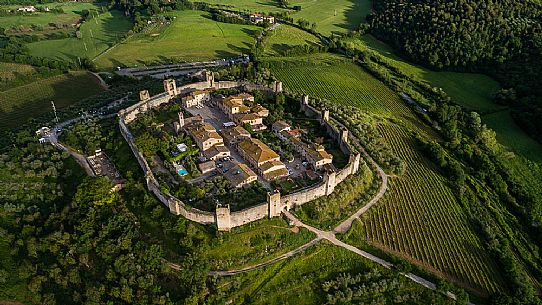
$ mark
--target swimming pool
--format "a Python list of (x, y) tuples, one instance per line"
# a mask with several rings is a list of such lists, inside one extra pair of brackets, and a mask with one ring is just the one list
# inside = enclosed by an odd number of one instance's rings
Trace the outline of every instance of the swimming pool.
[(183, 167), (181, 167), (181, 168), (177, 170), (177, 173), (181, 176), (188, 174), (187, 170)]

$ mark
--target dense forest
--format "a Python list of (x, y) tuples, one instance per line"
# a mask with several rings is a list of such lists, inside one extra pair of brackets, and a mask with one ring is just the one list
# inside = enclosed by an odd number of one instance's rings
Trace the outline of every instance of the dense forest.
[(502, 82), (503, 88), (496, 97), (496, 102), (510, 106), (514, 111), (514, 116), (518, 124), (531, 136), (542, 142), (542, 102), (542, 27), (540, 23), (542, 16), (542, 4), (538, 1), (523, 1), (513, 0), (497, 1), (489, 0), (433, 1), (375, 0), (374, 5), (374, 13), (368, 17), (374, 35), (388, 42), (409, 58), (419, 63), (438, 69), (485, 72)]

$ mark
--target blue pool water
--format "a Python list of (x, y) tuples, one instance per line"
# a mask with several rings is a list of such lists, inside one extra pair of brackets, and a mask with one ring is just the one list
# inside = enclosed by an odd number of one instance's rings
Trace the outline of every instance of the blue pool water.
[(181, 168), (177, 171), (180, 176), (186, 175), (188, 173), (186, 169), (185, 168)]

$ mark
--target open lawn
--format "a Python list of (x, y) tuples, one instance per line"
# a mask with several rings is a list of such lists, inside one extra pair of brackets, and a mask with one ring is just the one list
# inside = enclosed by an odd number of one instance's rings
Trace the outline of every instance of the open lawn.
[(320, 46), (321, 44), (319, 39), (315, 36), (305, 31), (299, 29), (295, 27), (284, 24), (282, 24), (270, 32), (265, 40), (265, 50), (264, 55), (269, 56), (283, 56), (285, 51), (294, 46), (303, 45)]
[(135, 35), (96, 59), (96, 63), (99, 67), (108, 68), (125, 65), (132, 66), (161, 62), (178, 61), (194, 61), (234, 57), (248, 52), (254, 40), (252, 36), (258, 27), (250, 25), (242, 25), (214, 22), (207, 12), (187, 10), (183, 11), (170, 12), (171, 16), (176, 17), (171, 25), (164, 27), (157, 27), (157, 31), (146, 32)]
[(98, 81), (92, 74), (85, 72), (72, 72), (70, 73), (52, 77), (0, 92), (0, 129), (5, 129), (19, 126), (27, 120), (33, 117), (52, 111), (50, 101), (54, 100), (57, 109), (61, 109), (103, 90)]
[(109, 11), (99, 15), (95, 18), (89, 19), (80, 26), (81, 38), (72, 37), (68, 38), (51, 40), (44, 40), (28, 44), (30, 54), (37, 56), (70, 61), (78, 61), (77, 57), (92, 59), (118, 42), (126, 33), (131, 28), (132, 24), (130, 20), (124, 16), (122, 12), (118, 11)]
[(344, 33), (349, 30), (357, 28), (361, 23), (365, 21), (366, 16), (371, 10), (371, 0), (294, 0), (290, 2), (290, 6), (301, 6), (301, 11), (290, 14), (296, 23), (300, 18), (307, 20), (311, 23), (316, 23), (316, 30), (324, 35), (328, 36), (335, 32), (340, 33)]
[[(0, 27), (7, 29), (7, 33), (17, 33), (38, 34), (44, 32), (54, 31), (49, 24), (65, 25), (70, 26), (78, 22), (81, 18), (81, 11), (85, 9), (90, 10), (99, 8), (95, 4), (88, 2), (68, 2), (64, 3), (52, 3), (44, 5), (39, 5), (35, 7), (61, 8), (64, 12), (63, 13), (47, 12), (40, 12), (21, 14), (14, 14), (0, 17)], [(7, 9), (16, 9), (21, 6), (0, 6), (0, 8)], [(33, 25), (35, 29), (31, 29)], [(40, 27), (42, 28), (36, 28), (36, 26)]]

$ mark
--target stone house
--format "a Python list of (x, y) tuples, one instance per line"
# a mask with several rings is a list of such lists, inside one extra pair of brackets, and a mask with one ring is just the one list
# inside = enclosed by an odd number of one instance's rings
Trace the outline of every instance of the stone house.
[(257, 139), (249, 138), (239, 143), (237, 147), (239, 152), (244, 159), (255, 168), (257, 169), (258, 173), (262, 175), (266, 180), (274, 180), (288, 175), (288, 171), (284, 164), (280, 160), (280, 156), (266, 145), (266, 144)]
[(231, 185), (236, 188), (240, 188), (257, 180), (257, 175), (245, 164), (241, 163), (237, 164), (227, 172), (223, 176), (228, 180)]
[(219, 131), (220, 134), (223, 138), (226, 144), (231, 145), (235, 145), (242, 141), (251, 137), (250, 133), (241, 126), (235, 126), (233, 127), (225, 128)]
[(184, 108), (199, 107), (203, 106), (203, 103), (206, 102), (210, 101), (211, 97), (210, 93), (206, 90), (196, 90), (181, 98), (182, 107)]

